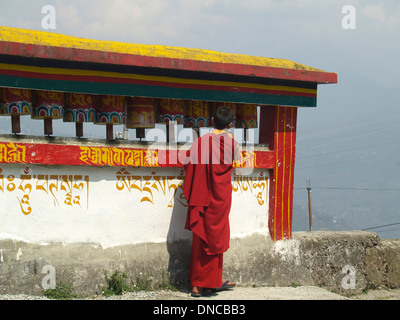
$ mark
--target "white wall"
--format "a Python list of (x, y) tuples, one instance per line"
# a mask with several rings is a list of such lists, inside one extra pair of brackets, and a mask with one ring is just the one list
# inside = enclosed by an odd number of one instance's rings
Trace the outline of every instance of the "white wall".
[[(183, 181), (184, 171), (180, 168), (132, 168), (110, 167), (60, 166), (1, 164), (0, 169), (0, 240), (10, 239), (38, 243), (61, 242), (67, 243), (82, 242), (98, 243), (104, 247), (147, 242), (162, 242), (190, 238), (191, 232), (184, 230), (187, 204), (179, 184)], [(232, 176), (233, 194), (232, 208), (230, 216), (232, 238), (245, 236), (256, 232), (267, 234), (269, 170), (255, 169), (250, 176)]]

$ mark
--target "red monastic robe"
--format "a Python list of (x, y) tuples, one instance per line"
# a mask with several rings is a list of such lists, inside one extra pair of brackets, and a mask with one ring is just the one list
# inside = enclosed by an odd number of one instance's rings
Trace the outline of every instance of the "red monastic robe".
[[(213, 266), (219, 266), (221, 270), (215, 270), (215, 275), (205, 275), (205, 279), (219, 278), (219, 282), (212, 286), (199, 282), (195, 285), (206, 287), (218, 287), (222, 278), (222, 253), (228, 250), (230, 237), (229, 214), (231, 206), (232, 192), (231, 178), (233, 158), (238, 149), (237, 143), (228, 133), (217, 134), (211, 133), (203, 136), (195, 141), (190, 151), (189, 162), (184, 165), (186, 176), (184, 181), (183, 190), (188, 203), (188, 208), (185, 228), (193, 232), (193, 243), (190, 276), (196, 278), (196, 274), (204, 272), (209, 273)], [(213, 256), (221, 255), (217, 259), (212, 262)], [(205, 252), (196, 252), (201, 249)]]

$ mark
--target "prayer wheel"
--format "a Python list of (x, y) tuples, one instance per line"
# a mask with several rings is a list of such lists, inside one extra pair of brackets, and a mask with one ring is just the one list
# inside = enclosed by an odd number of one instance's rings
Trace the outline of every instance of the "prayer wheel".
[(185, 127), (190, 127), (195, 128), (206, 127), (211, 125), (210, 118), (210, 111), (211, 103), (204, 101), (196, 101), (187, 101), (186, 104)]
[(184, 124), (185, 116), (185, 101), (177, 99), (158, 99), (157, 110), (157, 123), (168, 123), (171, 121), (176, 121), (177, 124)]
[(158, 99), (157, 104), (157, 116), (156, 118), (158, 123), (165, 123), (167, 131), (167, 141), (169, 142), (176, 141), (175, 132), (175, 124), (185, 124), (185, 101), (178, 99)]
[(210, 108), (214, 107), (211, 103), (204, 101), (199, 101), (195, 100), (193, 101), (186, 101), (185, 118), (185, 123), (184, 127), (193, 129), (193, 142), (200, 136), (199, 128), (211, 126)]
[(72, 93), (66, 93), (65, 96), (64, 117), (63, 120), (65, 122), (75, 122), (76, 130), (76, 137), (83, 137), (83, 122), (94, 122), (95, 118), (95, 104), (96, 96), (88, 94)]
[(247, 130), (251, 128), (257, 128), (258, 125), (257, 120), (257, 105), (251, 104), (237, 104), (236, 107), (236, 128), (243, 128), (244, 130), (244, 140), (247, 141), (248, 139), (248, 132)]
[(96, 100), (95, 117), (95, 124), (101, 124), (106, 125), (106, 135), (108, 140), (113, 140), (113, 125), (119, 125), (125, 123), (125, 96), (105, 95), (99, 95)]
[(34, 119), (44, 119), (44, 134), (49, 135), (53, 135), (52, 119), (63, 119), (64, 99), (64, 93), (60, 92), (52, 91), (44, 91), (38, 90), (36, 91), (32, 91), (32, 108), (33, 106), (32, 117)]
[(4, 88), (0, 88), (0, 115), (11, 116), (12, 133), (16, 134), (21, 132), (20, 123), (20, 115), (31, 115), (32, 111), (32, 95), (31, 91), (26, 89)]
[(236, 113), (236, 127), (239, 128), (243, 128), (247, 129), (252, 128), (257, 128), (257, 105), (251, 104), (237, 104)]
[(136, 129), (136, 136), (141, 139), (145, 137), (145, 128), (155, 128), (155, 98), (139, 97), (128, 97), (127, 100), (126, 128)]

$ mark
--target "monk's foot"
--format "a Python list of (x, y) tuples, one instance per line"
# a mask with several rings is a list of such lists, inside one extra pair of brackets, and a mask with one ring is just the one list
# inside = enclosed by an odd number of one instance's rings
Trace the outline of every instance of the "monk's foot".
[(228, 290), (236, 286), (236, 284), (237, 283), (233, 282), (228, 281), (230, 280), (222, 279), (222, 286), (214, 289), (212, 290), (217, 292), (219, 291), (223, 291)]
[(205, 288), (194, 286), (192, 289), (191, 296), (196, 297), (204, 297), (213, 295), (213, 293), (209, 288)]
[(222, 279), (222, 286), (234, 287), (236, 284), (235, 282), (232, 282), (226, 279)]

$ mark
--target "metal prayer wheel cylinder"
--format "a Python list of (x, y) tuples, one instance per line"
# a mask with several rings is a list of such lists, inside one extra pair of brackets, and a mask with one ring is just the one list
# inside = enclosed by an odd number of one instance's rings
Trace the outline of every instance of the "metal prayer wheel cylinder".
[(258, 124), (257, 119), (257, 105), (251, 104), (237, 104), (236, 107), (236, 128), (243, 128), (244, 130), (244, 140), (247, 141), (248, 139), (248, 134), (247, 129), (253, 128), (257, 128)]
[(210, 108), (212, 108), (211, 103), (206, 101), (201, 101), (194, 100), (190, 101), (186, 101), (185, 127), (190, 127), (195, 128), (206, 127), (211, 125)]
[(126, 127), (129, 128), (155, 128), (155, 103), (154, 98), (131, 97), (127, 97), (127, 104)]
[(83, 122), (95, 122), (95, 104), (96, 96), (88, 94), (72, 93), (66, 93), (65, 96), (64, 115), (63, 122), (75, 122), (76, 130), (76, 137), (83, 137)]
[(127, 103), (126, 128), (136, 129), (136, 137), (141, 139), (145, 137), (145, 128), (155, 128), (155, 99), (146, 97), (127, 97)]
[(116, 125), (125, 123), (125, 96), (105, 95), (99, 95), (97, 98), (97, 102), (95, 108), (95, 124), (111, 124)]
[(210, 108), (212, 108), (212, 103), (204, 101), (190, 100), (192, 101), (186, 101), (185, 116), (185, 123), (184, 127), (188, 128), (192, 128), (193, 132), (193, 142), (200, 136), (200, 127), (204, 127), (211, 126)]
[(167, 137), (167, 141), (176, 141), (175, 132), (175, 124), (185, 124), (185, 101), (178, 99), (167, 99), (161, 98), (163, 99), (157, 99), (156, 107), (157, 111), (157, 115), (156, 117), (157, 123), (165, 123), (166, 125)]
[(49, 135), (53, 135), (52, 119), (63, 119), (64, 99), (64, 93), (63, 92), (35, 90), (37, 91), (32, 91), (32, 105), (33, 109), (31, 118), (36, 119), (44, 119), (44, 134)]
[(184, 124), (185, 120), (185, 101), (177, 99), (158, 99), (157, 108), (157, 118), (156, 116), (157, 123), (168, 123), (171, 121), (176, 121), (177, 124)]
[(257, 120), (257, 105), (251, 104), (237, 104), (236, 107), (236, 127), (239, 128), (243, 128), (247, 129), (252, 128), (257, 128), (258, 125)]
[(95, 124), (101, 124), (106, 125), (106, 134), (107, 140), (113, 140), (113, 125), (119, 125), (125, 123), (125, 96), (105, 95), (100, 95), (96, 97), (95, 118)]
[(27, 89), (5, 88), (0, 88), (0, 115), (11, 116), (12, 133), (21, 133), (20, 120), (20, 115), (31, 115), (32, 111), (32, 95), (31, 91)]

